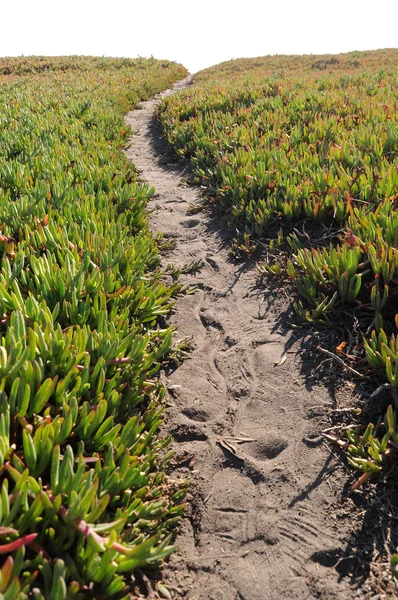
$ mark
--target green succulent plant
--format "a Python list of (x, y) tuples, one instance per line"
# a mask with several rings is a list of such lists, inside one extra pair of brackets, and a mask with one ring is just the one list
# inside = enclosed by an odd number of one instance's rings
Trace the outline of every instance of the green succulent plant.
[(186, 482), (174, 483), (166, 475), (170, 438), (159, 438), (164, 390), (155, 377), (162, 361), (173, 353), (172, 328), (161, 329), (157, 318), (169, 312), (178, 284), (167, 287), (163, 281), (157, 247), (147, 225), (146, 203), (154, 191), (137, 180), (136, 172), (121, 152), (130, 134), (123, 120), (124, 113), (140, 99), (147, 98), (186, 74), (183, 66), (154, 60), (90, 59), (72, 57), (48, 59), (44, 68), (41, 58), (0, 60), (9, 75), (0, 77), (0, 321), (0, 553), (4, 558), (0, 570), (0, 597), (5, 599), (48, 598), (59, 600), (88, 597), (129, 598), (136, 568), (154, 566), (173, 551), (172, 533), (183, 511)]

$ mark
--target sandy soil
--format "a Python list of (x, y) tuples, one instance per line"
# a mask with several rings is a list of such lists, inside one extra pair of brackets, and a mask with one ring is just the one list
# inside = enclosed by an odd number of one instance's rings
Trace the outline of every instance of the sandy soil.
[[(228, 232), (221, 221), (215, 221), (205, 210), (192, 215), (189, 207), (200, 202), (200, 190), (189, 182), (188, 168), (171, 156), (153, 119), (153, 110), (161, 95), (128, 114), (127, 121), (135, 133), (128, 155), (142, 173), (142, 178), (157, 190), (151, 202), (153, 228), (176, 240), (176, 247), (164, 260), (179, 267), (193, 260), (203, 259), (203, 265), (198, 273), (183, 276), (183, 282), (198, 285), (197, 293), (178, 298), (171, 322), (177, 324), (179, 337), (194, 336), (194, 349), (189, 358), (166, 378), (169, 405), (166, 425), (175, 438), (176, 474), (192, 479), (190, 509), (177, 540), (179, 551), (172, 559), (166, 575), (173, 591), (173, 597), (194, 600), (262, 600), (347, 599), (360, 597), (347, 576), (352, 566), (347, 544), (351, 532), (349, 520), (336, 518), (346, 476), (323, 443), (320, 431), (330, 424), (328, 414), (335, 401), (325, 388), (310, 386), (304, 374), (301, 352), (288, 333), (282, 333), (277, 320), (278, 311), (285, 303), (285, 298), (267, 294), (257, 286), (257, 273), (253, 264), (235, 264), (228, 256)], [(189, 79), (175, 85), (177, 90), (187, 86)]]

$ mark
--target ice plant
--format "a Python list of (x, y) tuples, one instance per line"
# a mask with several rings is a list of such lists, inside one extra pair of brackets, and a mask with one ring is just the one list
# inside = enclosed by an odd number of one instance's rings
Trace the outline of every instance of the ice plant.
[(170, 438), (160, 439), (157, 434), (162, 421), (162, 388), (155, 376), (163, 358), (170, 353), (172, 330), (159, 327), (158, 317), (167, 313), (179, 284), (168, 287), (163, 283), (156, 244), (147, 226), (146, 203), (152, 191), (137, 181), (135, 170), (121, 152), (130, 135), (123, 121), (124, 113), (139, 100), (160, 91), (185, 74), (185, 68), (172, 63), (141, 59), (136, 60), (73, 58), (0, 59), (0, 72), (13, 73), (12, 81), (0, 75), (0, 315), (0, 553), (4, 559), (0, 572), (0, 595), (5, 600), (82, 598), (88, 595), (99, 598), (130, 597), (136, 568), (156, 564), (173, 551), (170, 535), (183, 510), (185, 486), (168, 480), (165, 473)]

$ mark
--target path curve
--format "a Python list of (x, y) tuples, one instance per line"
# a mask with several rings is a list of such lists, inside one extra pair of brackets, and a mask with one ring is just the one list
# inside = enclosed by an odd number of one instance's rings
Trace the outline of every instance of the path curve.
[(300, 356), (294, 346), (284, 355), (287, 338), (275, 330), (275, 312), (269, 310), (256, 284), (257, 273), (254, 268), (247, 269), (230, 261), (226, 247), (205, 211), (192, 215), (188, 209), (200, 200), (200, 189), (189, 184), (181, 166), (170, 154), (153, 119), (154, 108), (161, 98), (186, 87), (191, 82), (189, 78), (128, 114), (126, 119), (135, 134), (127, 154), (141, 172), (141, 177), (157, 190), (148, 207), (153, 210), (151, 227), (176, 240), (176, 249), (164, 259), (178, 267), (201, 258), (204, 264), (199, 273), (184, 276), (183, 282), (198, 285), (198, 293), (179, 298), (171, 321), (177, 324), (179, 337), (194, 336), (195, 348), (189, 359), (166, 380), (169, 407), (166, 425), (174, 436), (179, 475), (192, 477), (191, 511), (177, 540), (179, 551), (171, 560), (167, 575), (174, 597), (193, 600), (298, 600), (354, 598), (354, 591), (342, 575), (349, 567), (349, 559), (345, 558), (345, 542), (349, 536), (347, 525), (335, 520), (334, 510), (341, 493), (341, 480), (337, 481), (331, 460), (319, 437), (319, 432), (327, 423), (326, 414), (332, 400), (324, 388), (307, 389), (300, 371)]

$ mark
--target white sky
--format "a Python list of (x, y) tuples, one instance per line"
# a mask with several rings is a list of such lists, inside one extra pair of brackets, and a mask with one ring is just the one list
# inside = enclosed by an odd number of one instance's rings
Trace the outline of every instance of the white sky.
[(41, 55), (84, 55), (137, 57), (150, 55), (183, 63), (192, 73), (225, 60), (246, 56), (262, 56), (268, 54), (303, 54), (334, 53), (356, 50), (398, 47), (398, 0), (167, 0), (0, 0), (0, 56)]

